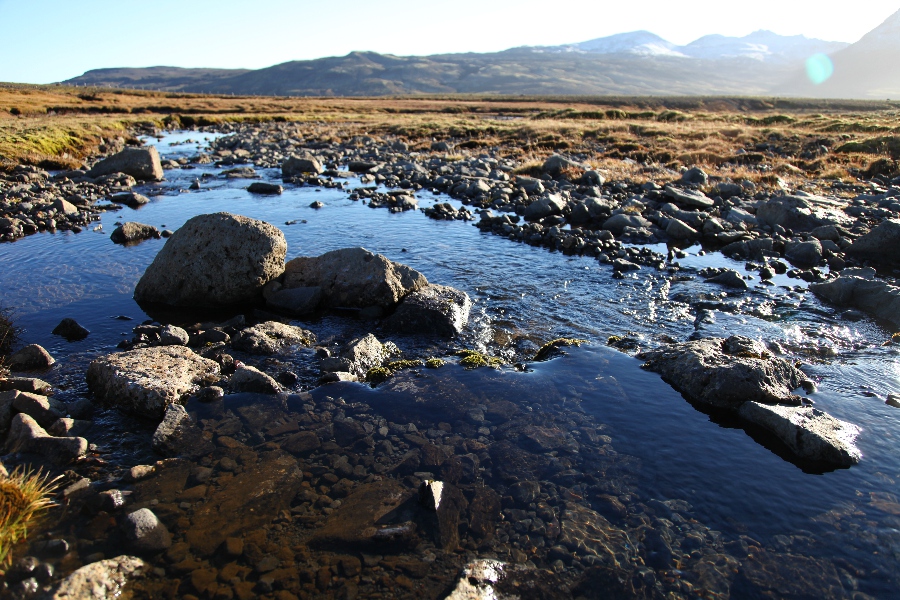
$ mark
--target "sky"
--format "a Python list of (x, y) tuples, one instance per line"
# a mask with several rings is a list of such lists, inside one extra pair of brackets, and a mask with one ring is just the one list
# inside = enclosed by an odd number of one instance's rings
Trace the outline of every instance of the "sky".
[(784, 35), (801, 35), (831, 41), (855, 42), (900, 8), (899, 0), (856, 0), (851, 8), (835, 9), (826, 3), (791, 0), (756, 0), (752, 3), (697, 0), (645, 0), (628, 2), (601, 0), (345, 0), (328, 2), (303, 0), (151, 0), (0, 0), (0, 82), (51, 83), (75, 77), (90, 69), (114, 67), (178, 66), (182, 67), (261, 68), (288, 61), (343, 55), (358, 50), (404, 55), (498, 51), (514, 47), (567, 44), (640, 29), (651, 31), (676, 44), (686, 44), (706, 34), (742, 36), (763, 28)]

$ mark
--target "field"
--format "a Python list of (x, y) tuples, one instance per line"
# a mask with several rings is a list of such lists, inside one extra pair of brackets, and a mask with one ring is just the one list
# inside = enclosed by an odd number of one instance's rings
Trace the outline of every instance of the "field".
[(238, 97), (76, 87), (0, 84), (0, 168), (7, 170), (22, 162), (50, 168), (76, 168), (108, 138), (127, 137), (150, 127), (194, 127), (230, 122), (292, 122), (305, 138), (338, 140), (361, 134), (398, 137), (417, 149), (428, 150), (432, 140), (451, 140), (459, 152), (479, 152), (489, 148), (521, 161), (521, 172), (529, 172), (547, 155), (558, 152), (575, 155), (617, 179), (648, 180), (661, 170), (699, 164), (721, 178), (748, 179), (763, 185), (826, 183), (866, 176), (897, 175), (900, 151), (900, 102), (688, 97), (504, 97), (446, 96), (361, 98)]

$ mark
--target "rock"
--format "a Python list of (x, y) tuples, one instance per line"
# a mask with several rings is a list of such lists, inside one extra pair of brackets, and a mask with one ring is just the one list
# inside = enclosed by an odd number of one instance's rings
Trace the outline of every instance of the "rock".
[(366, 336), (352, 340), (341, 353), (341, 358), (348, 360), (350, 364), (349, 370), (360, 378), (364, 378), (369, 369), (382, 365), (387, 356), (384, 346), (381, 343), (374, 335), (368, 334)]
[(46, 396), (34, 394), (26, 392), (16, 391), (13, 392), (12, 406), (15, 411), (29, 415), (37, 421), (40, 426), (45, 428), (50, 426), (58, 419), (66, 416), (67, 412), (65, 403), (58, 401)]
[(317, 175), (322, 173), (324, 169), (320, 162), (313, 156), (309, 153), (298, 156), (292, 156), (283, 162), (282, 167), (282, 177), (287, 178), (301, 176), (305, 174), (312, 174)]
[(548, 194), (527, 206), (524, 215), (525, 220), (536, 221), (551, 215), (560, 215), (566, 206), (566, 201), (560, 196), (556, 194)]
[(708, 283), (715, 283), (729, 287), (746, 290), (750, 287), (740, 273), (732, 269), (724, 269), (722, 272), (710, 278), (705, 280)]
[(322, 288), (317, 286), (310, 287), (300, 287), (289, 289), (281, 289), (270, 294), (266, 298), (267, 306), (284, 311), (296, 316), (307, 314), (314, 311), (320, 303), (323, 297)]
[(115, 173), (124, 173), (140, 180), (160, 181), (164, 178), (164, 174), (157, 149), (152, 146), (145, 148), (127, 148), (116, 154), (99, 162), (86, 173), (88, 177), (95, 178)]
[(857, 595), (848, 592), (842, 583), (842, 579), (830, 557), (814, 558), (800, 555), (780, 554), (760, 549), (756, 549), (746, 557), (742, 559), (739, 571), (730, 592), (731, 598), (785, 598), (827, 600), (842, 600)]
[(666, 229), (666, 233), (671, 237), (678, 240), (686, 240), (698, 238), (700, 235), (697, 231), (682, 221), (672, 218), (674, 219), (669, 219)]
[(47, 369), (57, 361), (42, 347), (36, 344), (32, 344), (24, 347), (10, 356), (7, 365), (10, 371), (34, 371)]
[(260, 297), (263, 285), (282, 274), (287, 246), (283, 233), (275, 227), (261, 221), (223, 212), (196, 216), (189, 220), (170, 237), (136, 285), (134, 296), (136, 301), (165, 304), (175, 306), (224, 306), (253, 301)]
[(110, 237), (113, 242), (117, 244), (130, 244), (153, 238), (161, 238), (160, 234), (157, 228), (153, 226), (134, 222), (126, 222), (114, 230)]
[(393, 262), (381, 255), (371, 253), (363, 248), (349, 248), (329, 252), (317, 257), (299, 257), (289, 261), (285, 267), (284, 289), (313, 286), (322, 288), (323, 298), (322, 304), (327, 307), (363, 308), (373, 306), (392, 308), (404, 297), (428, 284), (424, 275), (407, 266)]
[(542, 167), (543, 171), (551, 175), (557, 175), (566, 170), (573, 169), (581, 171), (587, 170), (589, 167), (581, 163), (576, 162), (557, 154), (555, 154), (546, 159)]
[(76, 215), (79, 211), (78, 207), (67, 201), (62, 199), (58, 199), (53, 202), (52, 207), (60, 213), (67, 215)]
[(298, 327), (287, 325), (274, 321), (267, 321), (242, 330), (235, 335), (232, 341), (232, 347), (253, 354), (275, 354), (296, 345), (309, 346), (316, 342), (316, 336), (311, 332)]
[(850, 307), (862, 310), (878, 318), (900, 327), (900, 288), (874, 278), (874, 270), (845, 269), (838, 278), (827, 282), (810, 284), (809, 289), (817, 296), (840, 307)]
[(0, 440), (4, 439), (9, 429), (13, 415), (13, 403), (18, 394), (16, 389), (7, 391), (0, 392)]
[(495, 588), (496, 584), (506, 577), (507, 564), (494, 560), (481, 559), (466, 565), (455, 587), (444, 600), (494, 600), (507, 597), (498, 593)]
[(715, 205), (714, 201), (701, 192), (693, 190), (684, 190), (667, 185), (664, 192), (667, 197), (671, 198), (676, 202), (688, 206), (703, 208), (711, 208)]
[(787, 242), (785, 249), (785, 258), (795, 266), (802, 269), (811, 268), (817, 266), (822, 258), (822, 244), (816, 239), (800, 242)]
[(24, 377), (8, 377), (4, 379), (0, 379), (0, 391), (6, 391), (15, 390), (37, 394), (45, 395), (49, 395), (52, 389), (50, 384), (40, 379)]
[(854, 241), (847, 250), (848, 254), (871, 260), (875, 262), (893, 264), (900, 264), (900, 220), (896, 219), (883, 221), (868, 233)]
[(754, 401), (766, 404), (799, 404), (799, 398), (791, 392), (807, 381), (807, 377), (789, 362), (771, 355), (760, 342), (741, 336), (732, 336), (727, 339), (709, 338), (670, 345), (661, 349), (641, 353), (637, 356), (646, 361), (643, 368), (660, 373), (666, 381), (692, 401), (704, 406), (719, 408), (736, 409), (745, 402)]
[(261, 393), (264, 394), (277, 394), (283, 391), (282, 387), (273, 378), (253, 367), (244, 365), (236, 369), (230, 380), (232, 389), (236, 392)]
[(6, 442), (5, 453), (20, 452), (37, 454), (59, 466), (64, 466), (84, 456), (88, 448), (88, 443), (86, 439), (78, 437), (52, 437), (31, 417), (22, 413), (18, 413), (12, 419)]
[(137, 208), (149, 203), (150, 201), (148, 197), (132, 191), (117, 194), (111, 197), (111, 201), (114, 203), (126, 205), (132, 208)]
[(887, 405), (896, 408), (900, 408), (900, 394), (896, 393), (892, 393), (888, 395), (886, 402)]
[(566, 503), (560, 515), (560, 534), (558, 543), (581, 557), (593, 556), (599, 558), (605, 564), (619, 566), (620, 561), (628, 561), (635, 553), (635, 545), (626, 532), (615, 527), (605, 518), (595, 511), (574, 503)]
[(602, 229), (608, 230), (612, 232), (617, 236), (621, 235), (626, 227), (639, 228), (650, 227), (651, 223), (638, 214), (628, 213), (619, 213), (606, 220), (603, 224)]
[(120, 597), (126, 584), (142, 576), (145, 568), (144, 562), (136, 557), (123, 555), (115, 558), (104, 560), (86, 565), (73, 572), (55, 586), (46, 596), (50, 600), (113, 600)]
[(406, 333), (431, 334), (451, 337), (461, 332), (467, 323), (472, 304), (470, 298), (466, 293), (451, 287), (433, 284), (429, 284), (405, 297), (395, 312), (384, 324), (387, 329)]
[(833, 210), (834, 204), (825, 199), (812, 196), (788, 196), (776, 196), (765, 202), (761, 202), (757, 209), (756, 218), (761, 225), (767, 225), (771, 227), (779, 226), (797, 232), (807, 232), (824, 225), (848, 222), (849, 218)]
[(352, 161), (348, 163), (348, 170), (353, 173), (366, 173), (378, 166), (378, 163), (366, 161)]
[(811, 406), (796, 407), (792, 406), (772, 406), (749, 401), (740, 406), (738, 413), (741, 418), (764, 428), (774, 434), (792, 450), (796, 455), (809, 460), (847, 467), (858, 463), (861, 457), (861, 452), (855, 445), (855, 440), (860, 431), (857, 426), (837, 419)]
[(296, 455), (306, 455), (316, 450), (321, 447), (321, 442), (316, 434), (310, 431), (302, 431), (290, 436), (281, 443), (281, 448), (286, 451)]
[(159, 345), (168, 346), (180, 346), (187, 345), (190, 338), (189, 334), (182, 328), (172, 325), (166, 325), (159, 331)]
[(821, 241), (830, 241), (837, 242), (841, 239), (840, 233), (834, 225), (826, 225), (815, 228), (809, 234)]
[(690, 185), (702, 185), (704, 186), (708, 184), (708, 174), (698, 167), (692, 167), (684, 172), (680, 180), (680, 183)]
[(196, 391), (201, 384), (217, 380), (220, 374), (219, 364), (201, 357), (187, 348), (179, 346), (164, 346), (139, 349), (105, 356), (91, 362), (86, 375), (88, 385), (97, 400), (113, 405), (126, 412), (158, 419), (162, 419), (167, 405), (179, 402)]
[(204, 437), (203, 433), (181, 404), (168, 404), (163, 419), (152, 436), (152, 447), (154, 451), (166, 457), (181, 456), (187, 458), (196, 458), (214, 451), (215, 447), (212, 442)]
[(69, 341), (78, 341), (87, 337), (90, 332), (71, 318), (65, 318), (50, 332), (54, 335), (58, 335)]
[(540, 484), (536, 481), (521, 481), (510, 486), (509, 493), (518, 504), (526, 506), (532, 502), (534, 502), (540, 493)]
[(129, 546), (134, 552), (152, 554), (168, 549), (172, 544), (172, 537), (167, 528), (150, 509), (142, 508), (125, 516), (122, 521), (121, 526)]
[(283, 188), (281, 185), (264, 182), (253, 182), (247, 189), (248, 193), (271, 195), (283, 194)]
[(545, 188), (541, 180), (519, 175), (516, 179), (517, 184), (523, 188), (528, 194), (544, 194)]

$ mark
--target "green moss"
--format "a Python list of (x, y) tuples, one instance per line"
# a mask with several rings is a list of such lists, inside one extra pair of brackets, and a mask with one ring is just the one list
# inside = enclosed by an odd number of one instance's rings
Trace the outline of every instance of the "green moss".
[(400, 370), (414, 368), (422, 366), (423, 364), (421, 360), (396, 360), (388, 363), (387, 368), (391, 371), (395, 372)]
[(607, 339), (607, 345), (613, 346), (614, 345), (620, 342), (624, 339), (622, 336), (615, 335), (611, 336)]
[(445, 365), (445, 361), (439, 358), (430, 358), (425, 361), (425, 367), (432, 369), (437, 369)]
[(502, 364), (502, 360), (496, 357), (492, 357), (473, 350), (460, 350), (455, 354), (462, 357), (459, 364), (463, 366), (467, 369), (472, 369), (490, 366), (498, 366)]
[(843, 144), (836, 149), (835, 152), (850, 153), (885, 154), (890, 156), (895, 159), (900, 159), (900, 136), (883, 136), (866, 140), (854, 141)]
[(366, 374), (366, 381), (375, 384), (383, 382), (393, 376), (394, 372), (385, 367), (375, 367), (368, 370)]
[(557, 352), (559, 348), (566, 346), (579, 346), (587, 342), (587, 340), (572, 338), (558, 338), (544, 344), (536, 354), (533, 360), (538, 361), (546, 360), (551, 357)]

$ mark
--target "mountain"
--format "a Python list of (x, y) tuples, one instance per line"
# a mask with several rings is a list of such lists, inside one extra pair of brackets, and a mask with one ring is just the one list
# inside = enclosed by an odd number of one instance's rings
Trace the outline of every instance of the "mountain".
[(676, 50), (677, 46), (655, 34), (645, 31), (638, 31), (627, 33), (617, 34), (572, 45), (571, 48), (585, 52), (600, 54), (610, 54), (621, 53), (656, 56), (683, 56)]
[(802, 72), (795, 73), (778, 88), (781, 93), (809, 97), (844, 97), (877, 99), (900, 98), (900, 11), (897, 11), (876, 28), (865, 35), (858, 42), (830, 55), (834, 73), (822, 83), (815, 84)]
[(245, 69), (234, 69), (186, 68), (161, 66), (142, 68), (117, 68), (95, 69), (65, 83), (103, 87), (114, 87), (174, 91), (197, 90), (204, 89), (212, 82), (222, 78), (231, 77), (249, 72)]

